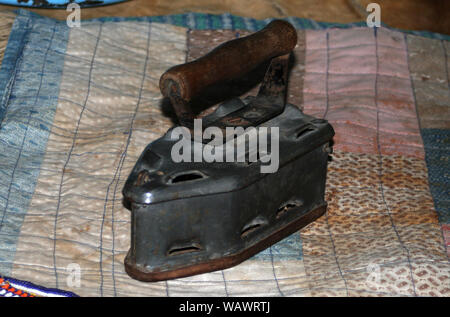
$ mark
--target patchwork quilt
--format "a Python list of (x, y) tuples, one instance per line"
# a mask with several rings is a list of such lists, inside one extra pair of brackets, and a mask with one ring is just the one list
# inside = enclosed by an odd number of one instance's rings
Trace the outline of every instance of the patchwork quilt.
[(33, 295), (55, 295), (57, 289), (65, 290), (58, 295), (76, 294), (82, 296), (450, 296), (450, 87), (450, 37), (422, 32), (405, 32), (385, 27), (369, 28), (362, 24), (339, 25), (294, 18), (287, 19), (298, 29), (298, 43), (294, 51), (296, 62), (290, 75), (288, 102), (300, 106), (305, 113), (329, 120), (335, 129), (333, 160), (329, 163), (326, 198), (329, 205), (327, 213), (315, 222), (239, 265), (226, 270), (157, 283), (144, 283), (131, 279), (124, 271), (123, 261), (130, 244), (130, 212), (123, 207), (121, 190), (131, 169), (146, 145), (161, 136), (173, 123), (162, 110), (158, 81), (162, 73), (170, 67), (201, 56), (222, 42), (249, 34), (265, 26), (270, 20), (256, 20), (228, 15), (189, 14), (140, 18), (105, 18), (81, 22), (81, 27), (69, 28), (65, 23), (20, 10), (15, 18), (0, 70), (0, 263), (1, 287), (18, 280), (44, 286), (43, 290), (28, 290)]

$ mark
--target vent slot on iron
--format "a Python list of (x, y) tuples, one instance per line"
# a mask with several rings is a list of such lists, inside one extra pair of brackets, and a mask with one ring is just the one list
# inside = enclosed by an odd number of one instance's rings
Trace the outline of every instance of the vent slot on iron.
[(289, 201), (281, 205), (280, 208), (278, 208), (276, 215), (276, 219), (278, 219), (285, 215), (291, 210), (295, 208), (299, 207), (303, 205), (303, 202), (299, 200), (295, 200), (293, 201)]
[(201, 245), (197, 243), (194, 242), (192, 243), (180, 245), (176, 245), (170, 248), (168, 252), (167, 251), (168, 256), (172, 256), (190, 253), (197, 252), (201, 251), (202, 249)]
[(170, 178), (168, 182), (170, 184), (177, 184), (187, 182), (194, 181), (202, 179), (206, 177), (205, 175), (198, 171), (188, 171), (186, 172), (180, 173)]
[(265, 158), (265, 157), (270, 155), (271, 154), (270, 152), (260, 151), (258, 150), (256, 153), (256, 160), (254, 161), (250, 161), (249, 153), (246, 153), (245, 159), (245, 163), (246, 165), (250, 165), (258, 162), (262, 162), (261, 158)]
[(260, 217), (258, 217), (246, 224), (243, 228), (241, 232), (241, 238), (245, 238), (254, 233), (267, 224), (267, 220)]
[(298, 139), (299, 139), (307, 134), (316, 130), (316, 128), (314, 126), (310, 125), (304, 125), (306, 126), (302, 126), (299, 130), (296, 131), (295, 138)]

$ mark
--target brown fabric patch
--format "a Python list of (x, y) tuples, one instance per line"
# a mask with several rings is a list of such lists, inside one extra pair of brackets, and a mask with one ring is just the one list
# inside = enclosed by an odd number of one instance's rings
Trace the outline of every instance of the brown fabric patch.
[(0, 65), (1, 65), (5, 51), (8, 41), (10, 32), (15, 18), (16, 16), (13, 12), (7, 11), (0, 11)]
[(449, 80), (448, 76), (449, 72), (449, 66), (448, 55), (450, 51), (450, 46), (448, 42), (416, 36), (408, 35), (407, 39), (409, 66), (414, 87), (418, 114), (420, 120), (421, 128), (450, 129), (450, 97)]
[(410, 295), (428, 296), (432, 294), (444, 296), (449, 294), (448, 282), (450, 277), (445, 246), (440, 227), (428, 187), (425, 162), (419, 158), (400, 156), (380, 156), (372, 154), (359, 154), (336, 151), (333, 155), (333, 161), (329, 163), (326, 198), (328, 205), (327, 214), (305, 228), (301, 232), (305, 271), (308, 277), (312, 296), (329, 296)]

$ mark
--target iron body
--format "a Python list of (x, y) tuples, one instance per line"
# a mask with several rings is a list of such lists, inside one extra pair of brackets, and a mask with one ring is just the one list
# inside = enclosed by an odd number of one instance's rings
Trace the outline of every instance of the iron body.
[[(144, 281), (156, 281), (182, 277), (227, 268), (241, 262), (312, 222), (326, 212), (326, 203), (324, 199), (327, 167), (334, 130), (326, 120), (315, 118), (305, 114), (296, 106), (285, 103), (287, 79), (288, 54), (273, 57), (257, 96), (243, 99), (234, 98), (223, 103), (211, 114), (203, 118), (203, 130), (214, 125), (224, 131), (229, 127), (237, 126), (273, 129), (277, 127), (279, 162), (276, 173), (261, 173), (261, 166), (265, 165), (264, 154), (257, 148), (256, 161), (248, 160), (229, 162), (174, 162), (171, 152), (178, 140), (173, 138), (173, 127), (163, 136), (147, 146), (134, 167), (123, 189), (125, 205), (131, 210), (131, 246), (125, 261), (126, 272), (133, 278)], [(181, 83), (171, 78), (161, 84), (161, 91), (170, 98), (182, 125), (191, 131), (193, 127), (193, 115), (190, 111), (188, 101), (181, 96)], [(235, 147), (247, 137), (244, 133), (232, 139), (224, 139), (214, 146), (214, 151), (231, 143)], [(213, 146), (208, 142), (193, 138), (189, 140), (191, 150)], [(269, 136), (268, 152), (274, 149), (274, 144)], [(246, 158), (254, 150), (247, 147)]]
[[(228, 267), (238, 263), (294, 232), (323, 214), (327, 208), (324, 198), (327, 164), (330, 148), (330, 141), (334, 133), (332, 128), (325, 120), (317, 119), (304, 114), (295, 106), (287, 105), (283, 113), (266, 122), (260, 126), (279, 127), (280, 140), (279, 147), (280, 166), (276, 173), (260, 174), (261, 162), (211, 163), (180, 162), (175, 164), (171, 159), (170, 151), (175, 141), (170, 138), (170, 129), (165, 135), (148, 146), (138, 161), (127, 181), (123, 192), (132, 210), (131, 248), (125, 261), (127, 273), (138, 280), (155, 281), (201, 273)], [(195, 175), (184, 181), (173, 182), (176, 178), (185, 175)]]

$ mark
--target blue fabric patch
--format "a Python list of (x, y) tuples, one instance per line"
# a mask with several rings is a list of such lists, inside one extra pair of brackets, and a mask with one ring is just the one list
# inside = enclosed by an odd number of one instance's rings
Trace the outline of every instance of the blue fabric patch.
[(21, 11), (14, 22), (0, 72), (0, 225), (0, 238), (2, 242), (0, 250), (0, 272), (6, 275), (10, 273), (22, 224), (32, 197), (44, 155), (56, 108), (69, 29), (64, 22), (28, 14), (21, 14), (27, 11)]
[(302, 251), (302, 243), (300, 235), (301, 233), (297, 232), (282, 240), (268, 248), (255, 255), (252, 259), (255, 260), (268, 260), (270, 261), (274, 259), (279, 260), (300, 260), (303, 258)]
[(450, 224), (450, 130), (432, 129), (422, 129), (421, 131), (426, 155), (425, 158), (428, 169), (430, 190), (435, 204), (435, 208), (438, 213), (440, 223), (446, 224)]

